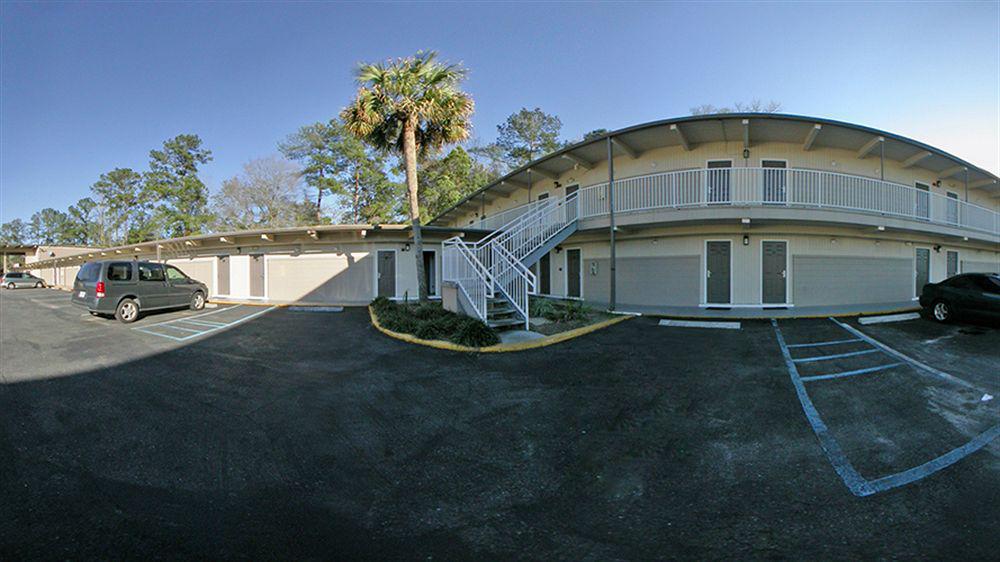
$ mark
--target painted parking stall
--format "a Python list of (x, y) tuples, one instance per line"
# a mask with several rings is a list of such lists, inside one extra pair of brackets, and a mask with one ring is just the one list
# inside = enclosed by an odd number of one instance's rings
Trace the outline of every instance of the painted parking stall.
[[(872, 385), (881, 384), (884, 389), (899, 391), (897, 396), (885, 396), (890, 400), (900, 400), (900, 396), (925, 395), (923, 383), (935, 390), (926, 394), (946, 392), (951, 396), (974, 395), (983, 390), (977, 385), (915, 359), (867, 335), (849, 324), (830, 318), (826, 323), (807, 325), (788, 323), (784, 332), (776, 320), (770, 320), (794, 388), (807, 419), (835, 471), (855, 496), (869, 496), (918, 481), (954, 464), (987, 445), (1000, 435), (1000, 418), (983, 406), (978, 413), (980, 431), (965, 442), (942, 452), (942, 442), (926, 444), (926, 450), (941, 453), (915, 466), (876, 478), (865, 478), (852, 459), (872, 454), (892, 456), (880, 450), (886, 443), (878, 442), (860, 446), (856, 438), (849, 447), (834, 435), (838, 424), (825, 420), (814, 400), (823, 390), (813, 385), (870, 385), (859, 390), (864, 393)], [(918, 428), (912, 433), (936, 436), (949, 433), (939, 421), (935, 431)], [(875, 435), (891, 434), (891, 430), (882, 430)], [(841, 393), (849, 392), (850, 388), (837, 387)], [(923, 452), (924, 445), (920, 443), (918, 454)], [(836, 397), (834, 390), (827, 396)], [(885, 377), (882, 381), (872, 377)]]
[(233, 327), (268, 313), (276, 307), (270, 306), (264, 308), (240, 305), (233, 305), (197, 314), (141, 326), (137, 326), (132, 329), (143, 333), (176, 341), (187, 341)]

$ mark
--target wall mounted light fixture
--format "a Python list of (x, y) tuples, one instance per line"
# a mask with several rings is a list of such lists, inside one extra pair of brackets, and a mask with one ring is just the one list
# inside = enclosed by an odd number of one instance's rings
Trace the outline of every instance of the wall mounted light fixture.
[(743, 238), (743, 244), (744, 246), (748, 246), (749, 244), (749, 237), (748, 235), (744, 235)]

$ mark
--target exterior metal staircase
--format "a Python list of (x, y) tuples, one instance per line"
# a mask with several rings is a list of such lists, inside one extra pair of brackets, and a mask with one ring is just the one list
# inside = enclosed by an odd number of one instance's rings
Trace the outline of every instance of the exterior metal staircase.
[(528, 204), (524, 212), (477, 242), (470, 244), (455, 236), (443, 242), (443, 280), (456, 283), (465, 309), (493, 327), (529, 326), (528, 296), (536, 292), (536, 278), (529, 268), (549, 251), (576, 232), (579, 213), (577, 193), (565, 197), (545, 199)]

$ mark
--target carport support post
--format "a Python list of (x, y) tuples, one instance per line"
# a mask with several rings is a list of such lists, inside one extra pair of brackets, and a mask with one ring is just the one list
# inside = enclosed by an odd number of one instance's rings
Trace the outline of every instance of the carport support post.
[(613, 153), (613, 143), (610, 135), (607, 139), (608, 161), (608, 189), (610, 236), (610, 267), (609, 271), (610, 281), (609, 310), (614, 311), (616, 306), (616, 240), (614, 206), (614, 176)]

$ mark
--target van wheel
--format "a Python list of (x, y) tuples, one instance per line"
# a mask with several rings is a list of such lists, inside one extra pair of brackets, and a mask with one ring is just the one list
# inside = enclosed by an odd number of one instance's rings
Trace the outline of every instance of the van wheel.
[(35, 288), (44, 288), (43, 284), (40, 282), (39, 282), (35, 284)]
[(938, 300), (932, 306), (932, 315), (935, 320), (942, 323), (948, 322), (952, 316), (950, 305), (946, 302), (942, 300)]
[(131, 299), (126, 298), (119, 303), (115, 313), (115, 318), (123, 323), (131, 323), (138, 319), (139, 315), (139, 307), (138, 303)]
[(15, 284), (12, 282), (7, 284), (7, 289), (11, 290), (15, 289)]
[(190, 305), (190, 309), (196, 311), (204, 309), (206, 301), (203, 293), (199, 291), (194, 293), (192, 297)]

